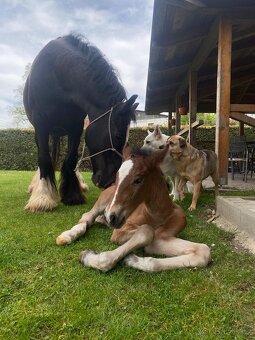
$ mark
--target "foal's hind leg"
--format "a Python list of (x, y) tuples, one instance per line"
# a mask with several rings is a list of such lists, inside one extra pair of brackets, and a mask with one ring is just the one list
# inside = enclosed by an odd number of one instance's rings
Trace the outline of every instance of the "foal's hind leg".
[(162, 258), (146, 257), (139, 257), (133, 254), (129, 255), (124, 259), (124, 263), (128, 266), (131, 267), (148, 272), (155, 272), (180, 268), (189, 267), (205, 267), (210, 261), (210, 250), (208, 246), (204, 244), (196, 243), (188, 241), (173, 237), (168, 238), (170, 239), (163, 240), (155, 238), (152, 243), (145, 248), (145, 252), (152, 254), (164, 255), (173, 257)]
[(78, 176), (75, 172), (75, 168), (77, 163), (78, 157), (78, 147), (80, 142), (80, 138), (82, 131), (83, 126), (82, 124), (72, 132), (68, 137), (68, 152), (65, 160), (62, 167), (61, 172), (61, 177), (60, 192), (61, 200), (64, 204), (68, 205), (72, 205), (81, 204), (85, 202), (85, 198), (82, 191), (83, 191), (80, 182), (80, 173)]
[(34, 177), (29, 188), (31, 191), (31, 195), (25, 209), (33, 212), (38, 211), (44, 211), (51, 210), (57, 206), (57, 192), (55, 184), (55, 178), (54, 171), (51, 159), (49, 152), (49, 147), (48, 143), (49, 135), (47, 131), (41, 125), (39, 130), (35, 128), (36, 141), (38, 149), (38, 162), (39, 168), (37, 173)]

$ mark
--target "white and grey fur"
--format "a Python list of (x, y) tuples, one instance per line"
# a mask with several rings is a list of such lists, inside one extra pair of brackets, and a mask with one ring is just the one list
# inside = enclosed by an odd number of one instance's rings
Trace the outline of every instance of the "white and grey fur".
[[(170, 183), (172, 188), (171, 195), (173, 196), (173, 200), (178, 200), (180, 199), (180, 195), (178, 189), (178, 185), (180, 180), (180, 176), (177, 174), (176, 170), (172, 156), (168, 153), (161, 164), (160, 165), (161, 170), (163, 173), (168, 183)], [(144, 140), (144, 145), (143, 143), (142, 149), (154, 150), (161, 149), (164, 147), (169, 137), (169, 136), (162, 133), (158, 125), (157, 125), (152, 133), (148, 129), (147, 131), (148, 134)]]

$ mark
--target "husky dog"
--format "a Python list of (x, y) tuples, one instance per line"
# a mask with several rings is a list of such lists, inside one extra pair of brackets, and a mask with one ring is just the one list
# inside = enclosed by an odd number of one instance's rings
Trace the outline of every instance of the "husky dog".
[[(163, 173), (168, 183), (170, 182), (172, 188), (171, 195), (172, 195), (174, 200), (179, 200), (180, 198), (180, 194), (178, 189), (178, 185), (180, 180), (180, 177), (176, 171), (175, 165), (172, 156), (168, 152), (163, 161), (160, 165), (161, 170)], [(151, 133), (148, 129), (147, 132), (148, 134), (144, 140), (144, 145), (143, 143), (142, 149), (145, 149), (154, 151), (159, 149), (163, 149), (169, 137), (169, 136), (162, 133), (158, 125), (156, 125), (155, 130)]]

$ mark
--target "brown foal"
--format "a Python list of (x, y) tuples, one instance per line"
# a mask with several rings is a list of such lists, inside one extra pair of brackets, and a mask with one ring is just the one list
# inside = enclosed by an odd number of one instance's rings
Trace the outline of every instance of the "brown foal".
[[(88, 249), (80, 253), (80, 262), (86, 266), (95, 268), (105, 271), (112, 269), (120, 260), (124, 259), (124, 263), (128, 266), (149, 272), (153, 272), (185, 267), (204, 267), (210, 262), (210, 250), (207, 245), (183, 240), (176, 237), (186, 226), (186, 218), (183, 209), (173, 202), (169, 196), (167, 186), (159, 166), (169, 150), (168, 144), (163, 150), (157, 151), (148, 155), (131, 153), (129, 147), (125, 148), (123, 154), (124, 160), (117, 174), (115, 185), (103, 191), (92, 209), (83, 215), (79, 223), (69, 230), (62, 233), (56, 240), (57, 245), (69, 244), (84, 234), (88, 226), (92, 225), (98, 216), (103, 214), (107, 224), (114, 228), (111, 241), (121, 245), (115, 250), (97, 253)], [(130, 253), (140, 248), (144, 248), (147, 254), (164, 255), (167, 258), (140, 257)]]

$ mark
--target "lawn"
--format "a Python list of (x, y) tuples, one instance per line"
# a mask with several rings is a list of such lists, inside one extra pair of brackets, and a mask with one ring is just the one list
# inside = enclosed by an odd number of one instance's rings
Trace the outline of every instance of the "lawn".
[[(214, 195), (212, 191), (205, 191), (199, 201), (197, 211), (191, 213), (187, 211), (191, 197), (187, 197), (182, 206), (187, 212), (188, 226), (181, 236), (186, 239), (206, 243), (211, 246), (213, 262), (207, 268), (191, 269), (182, 269), (159, 273), (146, 273), (119, 265), (112, 271), (105, 273), (81, 266), (78, 261), (80, 251), (85, 249), (108, 250), (116, 247), (109, 242), (111, 230), (97, 224), (89, 230), (85, 237), (71, 245), (59, 248), (55, 244), (55, 237), (76, 223), (83, 212), (91, 208), (97, 197), (99, 191), (91, 185), (88, 195), (88, 205), (69, 207), (60, 204), (54, 212), (32, 214), (22, 210), (28, 198), (26, 190), (32, 176), (32, 172), (0, 171), (0, 339), (234, 339), (251, 339), (255, 337), (255, 257), (242, 250), (237, 250), (232, 246), (233, 235), (221, 230), (206, 222), (206, 209), (214, 206)], [(85, 177), (90, 184), (90, 174), (86, 173)]]

